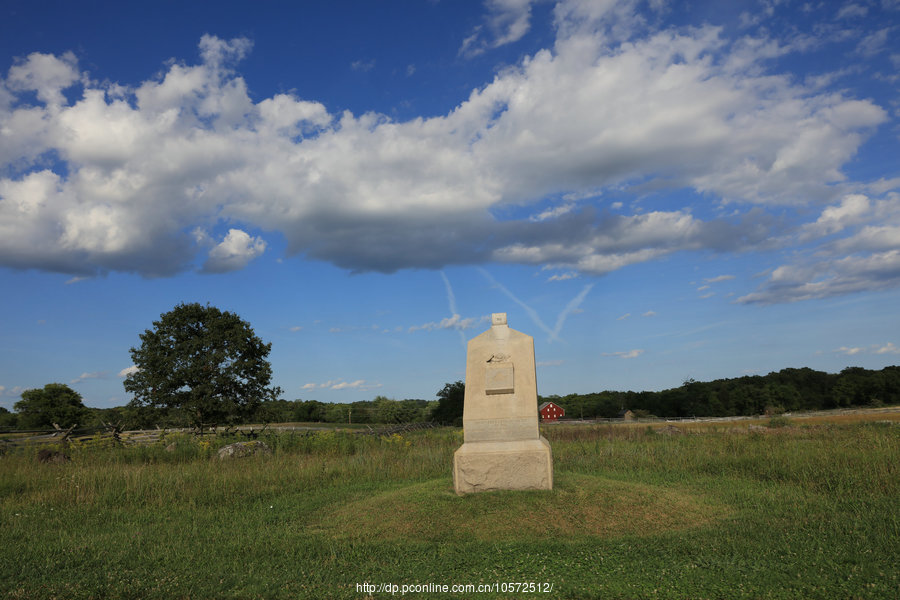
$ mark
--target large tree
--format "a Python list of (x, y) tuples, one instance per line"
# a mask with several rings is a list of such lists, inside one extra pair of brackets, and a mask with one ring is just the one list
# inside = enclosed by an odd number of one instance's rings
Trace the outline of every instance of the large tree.
[(431, 420), (442, 424), (461, 425), (462, 421), (465, 392), (465, 384), (461, 381), (457, 381), (453, 383), (446, 383), (442, 390), (437, 393), (438, 403), (431, 415)]
[(18, 414), (18, 427), (24, 429), (35, 429), (52, 428), (54, 423), (62, 427), (68, 427), (78, 424), (86, 416), (87, 410), (83, 403), (81, 395), (67, 385), (58, 383), (51, 383), (46, 385), (41, 389), (33, 389), (25, 390), (21, 395), (21, 400), (15, 403), (14, 408)]
[(256, 336), (250, 325), (235, 314), (207, 305), (193, 303), (179, 305), (165, 314), (140, 336), (142, 346), (129, 349), (136, 369), (124, 381), (125, 390), (134, 394), (131, 405), (162, 408), (177, 412), (198, 428), (211, 424), (238, 422), (253, 413), (263, 399), (275, 399), (281, 392), (280, 388), (268, 388), (273, 371), (267, 359), (271, 346)]

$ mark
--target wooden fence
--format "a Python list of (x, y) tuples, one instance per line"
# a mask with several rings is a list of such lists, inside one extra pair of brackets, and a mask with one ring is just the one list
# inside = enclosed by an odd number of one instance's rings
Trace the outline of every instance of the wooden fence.
[(152, 430), (134, 430), (124, 431), (117, 425), (106, 425), (81, 429), (75, 426), (65, 429), (55, 426), (55, 430), (33, 430), (27, 431), (13, 430), (0, 432), (0, 453), (10, 449), (53, 444), (65, 445), (71, 442), (80, 442), (84, 443), (105, 441), (117, 445), (148, 445), (158, 442), (164, 435), (174, 433), (184, 433), (196, 435), (210, 435), (233, 436), (255, 439), (266, 432), (288, 432), (301, 435), (313, 435), (318, 432), (331, 431), (345, 431), (357, 435), (387, 436), (437, 427), (435, 423), (408, 423), (374, 428), (356, 429), (283, 425), (254, 425), (230, 427), (209, 427), (200, 432), (195, 428), (159, 428)]

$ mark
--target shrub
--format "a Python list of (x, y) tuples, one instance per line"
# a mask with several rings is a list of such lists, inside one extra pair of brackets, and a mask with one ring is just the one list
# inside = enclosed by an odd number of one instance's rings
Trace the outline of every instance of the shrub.
[(790, 420), (782, 415), (777, 415), (770, 418), (768, 425), (769, 428), (776, 428), (785, 427), (790, 425)]

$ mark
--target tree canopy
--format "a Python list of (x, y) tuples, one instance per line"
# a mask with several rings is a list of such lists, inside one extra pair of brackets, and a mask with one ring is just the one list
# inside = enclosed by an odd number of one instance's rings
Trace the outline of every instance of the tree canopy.
[(67, 385), (59, 383), (46, 384), (42, 389), (33, 389), (25, 390), (21, 395), (21, 400), (15, 403), (14, 408), (18, 414), (17, 424), (20, 429), (39, 429), (52, 428), (54, 423), (62, 427), (69, 427), (80, 423), (82, 419), (86, 416), (87, 410), (83, 403), (81, 395)]
[(457, 381), (453, 383), (448, 383), (436, 394), (439, 400), (438, 405), (432, 413), (432, 420), (439, 423), (458, 425), (462, 424), (463, 411), (465, 392), (465, 384), (461, 381)]
[(281, 392), (280, 387), (269, 388), (272, 370), (267, 358), (272, 346), (258, 338), (249, 324), (237, 315), (208, 305), (182, 303), (165, 314), (140, 336), (141, 346), (129, 349), (136, 369), (124, 381), (126, 391), (133, 393), (132, 406), (162, 408), (179, 413), (183, 419), (199, 427), (209, 424), (237, 422), (252, 414), (264, 399), (275, 399)]
[(4, 407), (0, 406), (0, 428), (15, 428), (18, 423), (18, 416), (10, 411)]

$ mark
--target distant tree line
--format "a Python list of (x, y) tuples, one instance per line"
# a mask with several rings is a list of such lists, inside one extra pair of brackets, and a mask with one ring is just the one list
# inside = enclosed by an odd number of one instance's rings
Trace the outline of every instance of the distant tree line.
[[(127, 429), (166, 427), (180, 427), (194, 425), (193, 416), (176, 407), (143, 406), (133, 403), (123, 406), (103, 409), (84, 406), (81, 395), (65, 384), (51, 383), (42, 389), (26, 390), (14, 407), (14, 413), (0, 406), (0, 429), (40, 430), (53, 429), (54, 424), (64, 428), (74, 425), (89, 427), (118, 424)], [(232, 424), (309, 422), (365, 424), (395, 424), (430, 421), (440, 401), (417, 399), (394, 400), (381, 395), (372, 400), (349, 403), (327, 403), (314, 400), (298, 400), (273, 399), (260, 401), (251, 412), (236, 420), (232, 419), (220, 423), (206, 422), (206, 426)]]
[[(849, 407), (871, 407), (900, 404), (900, 366), (890, 366), (878, 371), (849, 366), (836, 375), (807, 368), (789, 368), (763, 376), (748, 376), (704, 382), (689, 379), (679, 387), (656, 392), (606, 391), (597, 393), (541, 396), (539, 402), (552, 400), (565, 409), (567, 419), (614, 418), (629, 409), (638, 416), (692, 417), (755, 415)], [(378, 395), (374, 400), (346, 403), (327, 403), (315, 400), (266, 399), (258, 402), (238, 420), (230, 419), (227, 424), (309, 422), (363, 424), (388, 424), (430, 421), (450, 425), (461, 425), (465, 387), (462, 381), (445, 384), (436, 394), (437, 400), (409, 399), (397, 400)], [(40, 389), (26, 390), (12, 412), (0, 406), (0, 429), (51, 429), (54, 423), (64, 428), (76, 424), (82, 427), (119, 424), (126, 428), (182, 427), (193, 423), (193, 416), (177, 406), (149, 406), (132, 402), (125, 406), (103, 409), (84, 406), (81, 396), (65, 384), (51, 383)]]
[[(250, 324), (233, 313), (197, 303), (181, 303), (163, 315), (140, 335), (141, 345), (130, 349), (134, 366), (124, 381), (125, 390), (135, 396), (126, 406), (104, 409), (85, 407), (79, 394), (63, 383), (49, 383), (41, 389), (25, 390), (11, 412), (0, 406), (0, 428), (18, 430), (113, 424), (126, 428), (227, 425), (254, 423), (307, 422), (362, 424), (387, 424), (429, 421), (451, 425), (462, 425), (465, 384), (461, 381), (445, 384), (433, 400), (412, 399), (396, 400), (377, 395), (373, 400), (348, 403), (325, 403), (314, 400), (283, 400), (279, 386), (269, 387), (273, 371), (267, 359), (271, 346), (256, 336)], [(900, 366), (890, 366), (878, 372), (850, 366), (836, 375), (805, 368), (785, 369), (773, 374), (700, 382), (690, 379), (680, 387), (656, 392), (605, 392), (541, 397), (540, 401), (552, 400), (564, 408), (568, 418), (612, 418), (629, 409), (639, 416), (691, 417), (775, 414), (787, 411), (900, 404)]]
[(817, 410), (847, 407), (871, 407), (900, 404), (900, 366), (889, 366), (879, 371), (849, 366), (836, 375), (807, 368), (789, 368), (763, 376), (748, 376), (703, 382), (688, 379), (679, 387), (656, 392), (606, 391), (596, 393), (541, 397), (540, 402), (553, 401), (565, 409), (567, 418), (614, 418), (627, 409), (640, 416), (677, 417), (696, 417), (774, 414), (804, 410)]

